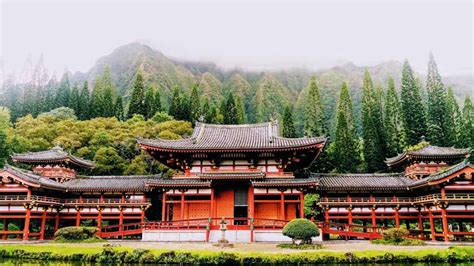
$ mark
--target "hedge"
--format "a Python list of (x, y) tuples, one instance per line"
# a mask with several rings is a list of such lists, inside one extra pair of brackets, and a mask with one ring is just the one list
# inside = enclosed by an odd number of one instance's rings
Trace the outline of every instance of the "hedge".
[(292, 264), (297, 263), (301, 264), (318, 263), (382, 263), (405, 262), (474, 262), (474, 247), (451, 247), (445, 250), (425, 250), (404, 252), (400, 251), (389, 252), (381, 251), (350, 252), (346, 253), (338, 252), (323, 252), (319, 251), (275, 254), (267, 253), (243, 253), (221, 252), (194, 251), (190, 252), (178, 251), (166, 251), (156, 252), (143, 249), (127, 250), (106, 246), (99, 251), (93, 253), (87, 252), (83, 254), (79, 253), (72, 254), (49, 251), (27, 251), (22, 249), (10, 248), (5, 247), (0, 247), (0, 259), (8, 258), (20, 261), (78, 261), (94, 263), (162, 263), (174, 264), (178, 263), (195, 264), (230, 265), (265, 264)]

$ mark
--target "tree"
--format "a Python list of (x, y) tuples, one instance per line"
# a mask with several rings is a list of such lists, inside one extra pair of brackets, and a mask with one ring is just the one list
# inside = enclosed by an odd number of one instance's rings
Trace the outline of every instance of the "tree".
[(292, 111), (290, 107), (288, 106), (286, 106), (283, 117), (283, 128), (282, 133), (283, 137), (290, 138), (296, 138), (297, 136), (294, 124), (292, 115)]
[(178, 115), (179, 116), (180, 111), (181, 101), (180, 91), (178, 87), (175, 87), (173, 91), (173, 95), (170, 103), (168, 113), (169, 115), (175, 117), (176, 119)]
[(114, 107), (114, 115), (119, 121), (123, 121), (124, 119), (124, 114), (123, 101), (121, 96), (117, 96)]
[(90, 98), (88, 86), (88, 82), (84, 80), (83, 86), (80, 93), (78, 104), (79, 109), (75, 112), (80, 120), (85, 120), (90, 118), (90, 112), (89, 107), (90, 109)]
[(355, 172), (360, 162), (360, 156), (353, 115), (352, 104), (347, 84), (345, 81), (342, 85), (337, 109), (336, 126), (335, 138), (333, 152), (333, 162), (337, 171), (340, 172)]
[(309, 83), (309, 88), (308, 97), (305, 102), (304, 135), (311, 137), (325, 135), (326, 131), (323, 107), (318, 86), (317, 87), (316, 77), (313, 75)]
[(385, 159), (385, 144), (382, 112), (381, 107), (381, 94), (374, 89), (370, 74), (367, 69), (364, 74), (363, 87), (362, 112), (363, 146), (363, 151), (366, 168), (367, 171), (372, 172), (381, 170), (385, 168), (384, 157)]
[(198, 88), (197, 84), (194, 84), (191, 94), (190, 98), (189, 111), (190, 119), (193, 125), (199, 120), (202, 113), (201, 112), (201, 107), (200, 98), (198, 92)]
[(5, 161), (8, 159), (9, 155), (9, 146), (7, 141), (7, 137), (6, 130), (0, 128), (0, 168), (4, 166)]
[(56, 101), (55, 107), (59, 107), (63, 106), (64, 107), (68, 107), (69, 105), (70, 91), (70, 85), (68, 73), (67, 72), (63, 74), (56, 96), (56, 98), (55, 103)]
[(94, 161), (96, 164), (95, 171), (99, 174), (110, 175), (114, 175), (121, 174), (125, 166), (125, 159), (121, 158), (115, 149), (111, 147), (100, 147), (97, 151), (94, 157)]
[(140, 114), (144, 116), (147, 116), (147, 112), (145, 104), (145, 90), (143, 81), (143, 77), (140, 71), (139, 71), (136, 76), (130, 101), (128, 113), (128, 117), (130, 118), (135, 114)]
[(75, 111), (76, 114), (78, 114), (80, 109), (80, 97), (79, 90), (77, 84), (74, 84), (73, 88), (72, 88), (69, 100), (69, 102), (68, 106)]
[(215, 105), (213, 103), (212, 105), (209, 109), (209, 110), (206, 114), (204, 119), (206, 123), (216, 124), (219, 123), (218, 112), (218, 111)]
[(428, 138), (432, 144), (440, 146), (452, 146), (454, 139), (454, 127), (453, 122), (448, 115), (446, 103), (446, 91), (442, 82), (441, 77), (437, 69), (436, 63), (432, 54), (430, 53), (426, 86), (428, 97), (427, 112)]
[(460, 132), (460, 136), (459, 145), (462, 147), (474, 147), (474, 107), (470, 98), (470, 97), (466, 96), (464, 103), (462, 114), (462, 122)]
[(107, 66), (104, 71), (101, 81), (102, 90), (101, 99), (103, 108), (103, 112), (102, 116), (105, 117), (112, 117), (115, 115), (114, 112), (114, 103), (115, 89), (112, 83), (110, 75), (110, 68)]
[(235, 100), (232, 92), (230, 92), (227, 97), (225, 103), (224, 109), (223, 109), (222, 113), (224, 117), (224, 124), (236, 124), (238, 123), (237, 110)]
[(420, 91), (420, 87), (416, 85), (412, 70), (407, 60), (405, 60), (402, 71), (401, 88), (401, 111), (406, 141), (406, 145), (410, 146), (419, 143), (421, 139), (426, 133), (426, 127), (425, 112)]
[(384, 117), (384, 126), (386, 135), (387, 147), (387, 156), (390, 157), (396, 156), (399, 153), (401, 153), (405, 145), (405, 139), (402, 121), (400, 104), (396, 90), (393, 78), (389, 76), (388, 81), (388, 85), (387, 92), (385, 100)]
[(161, 112), (162, 110), (161, 100), (161, 96), (159, 91), (160, 90), (156, 89), (153, 102), (153, 109), (155, 113), (157, 112)]
[(153, 87), (150, 86), (147, 90), (144, 97), (144, 104), (146, 112), (145, 113), (145, 118), (148, 119), (152, 117), (156, 112), (154, 108), (154, 91)]
[(246, 119), (244, 105), (243, 105), (241, 97), (237, 96), (236, 99), (236, 112), (237, 110), (236, 118), (237, 124), (242, 124), (246, 122)]
[(447, 115), (449, 120), (453, 121), (453, 132), (452, 130), (453, 138), (453, 142), (455, 146), (459, 146), (460, 134), (462, 123), (462, 117), (461, 119), (462, 114), (461, 114), (459, 106), (455, 98), (451, 87), (449, 87), (448, 90), (446, 102)]

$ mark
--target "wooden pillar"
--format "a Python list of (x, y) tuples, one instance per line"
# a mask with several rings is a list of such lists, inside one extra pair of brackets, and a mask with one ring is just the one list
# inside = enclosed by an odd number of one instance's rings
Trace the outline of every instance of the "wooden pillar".
[(45, 231), (46, 219), (46, 215), (47, 207), (43, 208), (43, 214), (42, 212), (41, 222), (40, 235), (39, 240), (44, 240)]
[(7, 218), (5, 218), (3, 224), (3, 228), (4, 234), (2, 235), (2, 239), (5, 240), (7, 240), (8, 236), (5, 232), (8, 231), (8, 222), (9, 222)]
[(215, 218), (214, 215), (215, 198), (215, 189), (213, 188), (211, 188), (210, 202), (209, 217), (210, 219)]
[(98, 207), (97, 209), (98, 211), (97, 226), (99, 230), (100, 233), (102, 229), (102, 207)]
[(432, 211), (430, 206), (428, 209), (428, 210), (430, 226), (431, 235), (431, 239), (434, 241), (436, 241), (435, 230), (435, 228), (433, 216)]
[(375, 232), (376, 224), (376, 220), (375, 209), (377, 209), (373, 206), (371, 209), (371, 220), (372, 224), (373, 232)]
[(81, 217), (80, 208), (76, 208), (76, 219), (75, 226), (80, 226), (80, 221)]
[(395, 226), (396, 228), (400, 228), (400, 223), (399, 212), (399, 208), (397, 205), (394, 209), (395, 215)]
[(166, 221), (166, 208), (167, 210), (166, 203), (166, 191), (163, 191), (162, 200), (162, 221)]
[(55, 217), (54, 233), (55, 232), (59, 229), (60, 219), (60, 212), (58, 209)]
[(30, 221), (31, 211), (31, 207), (29, 206), (27, 206), (25, 217), (23, 233), (23, 240), (28, 240), (29, 234)]
[(180, 220), (184, 220), (184, 216), (185, 212), (184, 210), (185, 206), (185, 198), (184, 191), (181, 191), (181, 195), (180, 210)]
[(281, 220), (286, 220), (285, 208), (284, 199), (284, 191), (280, 191), (280, 206)]
[(249, 219), (250, 233), (250, 242), (254, 242), (254, 189), (252, 185), (250, 185), (248, 189), (248, 208), (249, 208), (248, 212), (250, 220)]
[(449, 238), (448, 234), (449, 230), (447, 218), (447, 212), (445, 207), (442, 207), (441, 210), (442, 221), (443, 227), (443, 234), (444, 240), (445, 242), (449, 242)]
[[(141, 214), (141, 223), (143, 224), (145, 221), (145, 213), (147, 208), (145, 207), (147, 206), (143, 206), (141, 209), (142, 213)], [(142, 201), (145, 205), (147, 201), (146, 196), (147, 195), (143, 194), (143, 199)]]
[(304, 196), (303, 192), (300, 192), (299, 198), (300, 202), (300, 208), (299, 212), (300, 212), (299, 214), (300, 218), (304, 218)]
[(418, 227), (420, 231), (423, 231), (424, 230), (423, 223), (423, 219), (421, 211), (421, 207), (418, 211)]

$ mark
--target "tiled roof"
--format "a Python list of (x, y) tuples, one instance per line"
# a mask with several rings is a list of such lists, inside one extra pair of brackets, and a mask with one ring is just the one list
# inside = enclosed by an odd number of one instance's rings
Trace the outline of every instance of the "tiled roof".
[(322, 137), (306, 138), (286, 138), (279, 136), (279, 128), (277, 123), (273, 122), (254, 124), (232, 125), (218, 125), (201, 123), (197, 122), (192, 135), (190, 138), (178, 140), (171, 140), (157, 139), (153, 140), (147, 139), (138, 139), (138, 143), (145, 149), (168, 150), (172, 150), (182, 152), (191, 152), (196, 150), (205, 151), (213, 151), (218, 150), (222, 151), (243, 150), (247, 150), (251, 151), (258, 150), (292, 150), (304, 148), (310, 146), (314, 146), (326, 143), (326, 138)]
[(453, 174), (467, 167), (469, 167), (473, 169), (472, 171), (474, 172), (474, 165), (470, 164), (468, 160), (467, 159), (462, 162), (458, 164), (452, 166), (440, 172), (436, 173), (433, 174), (419, 180), (414, 181), (412, 185), (412, 187), (416, 187), (428, 184), (435, 181), (440, 180)]
[(37, 175), (30, 171), (29, 171), (8, 165), (4, 166), (4, 170), (13, 175), (25, 181), (25, 182), (37, 187), (44, 187), (57, 190), (62, 190), (65, 188), (63, 184), (55, 181), (48, 178)]
[(224, 173), (226, 172), (222, 173), (204, 173), (198, 174), (199, 178), (202, 179), (206, 180), (221, 179), (261, 179), (265, 178), (265, 173), (263, 172), (232, 172)]
[(150, 187), (175, 188), (173, 187), (211, 187), (211, 183), (210, 181), (206, 181), (195, 178), (177, 178), (175, 179), (161, 179), (151, 180), (147, 181), (146, 185)]
[(67, 191), (79, 192), (88, 191), (94, 192), (107, 191), (130, 192), (142, 192), (147, 190), (146, 184), (149, 182), (160, 179), (160, 175), (149, 175), (145, 176), (83, 176), (72, 179), (64, 183)]
[(319, 179), (319, 189), (324, 190), (345, 190), (349, 189), (362, 190), (407, 190), (412, 181), (407, 177), (400, 173), (386, 173), (382, 174), (311, 174)]
[(55, 146), (55, 147), (49, 150), (36, 152), (31, 152), (20, 154), (15, 154), (11, 157), (14, 162), (32, 163), (40, 163), (61, 162), (69, 162), (78, 166), (88, 168), (92, 168), (95, 166), (93, 162), (74, 156), (66, 152), (59, 146)]
[(445, 147), (433, 146), (429, 145), (418, 150), (408, 151), (391, 158), (387, 158), (385, 161), (387, 165), (392, 166), (400, 163), (412, 157), (417, 158), (435, 159), (452, 158), (463, 158), (470, 154), (471, 150), (470, 148), (460, 149), (452, 147)]
[(275, 178), (271, 179), (267, 179), (260, 181), (253, 181), (252, 184), (255, 187), (309, 187), (314, 187), (318, 186), (319, 182), (318, 179), (314, 178)]

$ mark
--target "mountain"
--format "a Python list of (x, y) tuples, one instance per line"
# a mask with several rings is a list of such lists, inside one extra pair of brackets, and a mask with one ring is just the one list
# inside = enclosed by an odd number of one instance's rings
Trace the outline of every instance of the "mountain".
[[(273, 115), (281, 113), (285, 105), (291, 104), (296, 110), (296, 121), (297, 127), (301, 127), (302, 103), (307, 94), (307, 85), (312, 75), (316, 74), (321, 92), (323, 102), (326, 106), (326, 115), (332, 124), (340, 88), (343, 81), (348, 81), (353, 102), (356, 121), (359, 120), (362, 79), (366, 67), (370, 71), (375, 86), (386, 87), (387, 78), (392, 75), (398, 88), (400, 82), (402, 63), (397, 61), (388, 61), (372, 66), (358, 66), (352, 63), (348, 63), (330, 68), (317, 71), (312, 71), (308, 69), (294, 69), (275, 71), (247, 71), (239, 69), (225, 70), (211, 62), (195, 62), (172, 59), (146, 45), (139, 43), (131, 43), (117, 48), (110, 54), (100, 58), (88, 72), (74, 74), (71, 80), (79, 82), (86, 80), (93, 83), (96, 77), (102, 74), (106, 66), (110, 67), (111, 77), (119, 93), (128, 99), (136, 73), (139, 69), (143, 74), (145, 82), (148, 86), (154, 86), (160, 90), (163, 102), (166, 106), (174, 88), (179, 86), (186, 94), (190, 92), (193, 84), (199, 84), (200, 94), (214, 102), (220, 102), (230, 91), (243, 99), (249, 122), (267, 120)], [(452, 87), (458, 100), (462, 99), (467, 95), (472, 95), (473, 83), (472, 77), (453, 76), (444, 78), (445, 84)], [(417, 74), (422, 82), (426, 79), (422, 76)]]

